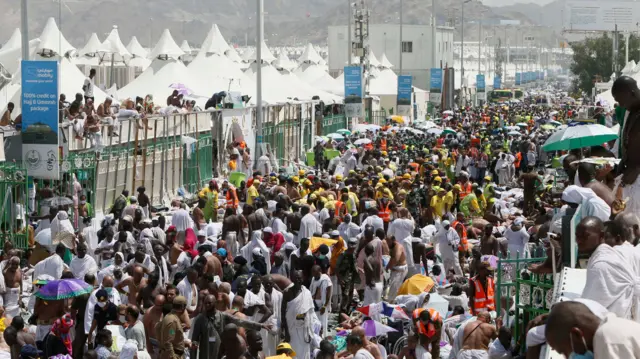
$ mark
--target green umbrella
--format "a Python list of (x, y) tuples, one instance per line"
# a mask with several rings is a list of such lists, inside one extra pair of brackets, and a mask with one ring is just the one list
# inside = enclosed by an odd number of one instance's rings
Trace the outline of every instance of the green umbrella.
[(600, 145), (606, 142), (617, 139), (619, 136), (609, 128), (598, 124), (589, 124), (587, 125), (580, 125), (568, 127), (558, 131), (550, 136), (542, 147), (544, 151), (554, 151), (569, 150)]
[(351, 135), (351, 131), (347, 129), (340, 129), (335, 132), (341, 134), (345, 136), (349, 136)]
[(442, 133), (447, 134), (456, 134), (456, 131), (448, 127), (444, 129)]

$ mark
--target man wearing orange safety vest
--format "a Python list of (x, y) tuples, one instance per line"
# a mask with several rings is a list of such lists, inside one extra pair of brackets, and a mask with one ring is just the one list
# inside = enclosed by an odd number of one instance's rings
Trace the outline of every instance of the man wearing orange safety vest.
[(469, 305), (474, 315), (484, 312), (496, 311), (494, 296), (495, 286), (494, 279), (490, 276), (489, 263), (487, 262), (481, 262), (477, 269), (477, 275), (470, 279), (470, 285), (468, 289)]
[[(440, 358), (440, 341), (443, 322), (442, 316), (435, 309), (418, 308), (413, 311), (412, 316), (414, 327), (414, 332), (418, 334), (419, 342), (416, 346), (415, 353), (415, 358), (423, 358), (424, 353), (429, 351), (429, 345), (431, 348), (430, 353), (432, 358)], [(428, 302), (429, 294), (424, 302)]]
[(235, 187), (232, 185), (227, 182), (229, 181), (224, 181), (222, 185), (221, 190), (222, 194), (225, 196), (226, 202), (226, 208), (230, 208), (237, 209), (238, 205), (238, 199)]
[(458, 257), (460, 265), (463, 269), (465, 267), (466, 259), (466, 254), (468, 253), (469, 247), (466, 227), (465, 222), (465, 215), (461, 212), (457, 212), (457, 219), (452, 223), (452, 227), (458, 234), (460, 238), (460, 243), (458, 249)]
[(384, 197), (378, 200), (378, 211), (379, 211), (378, 215), (383, 221), (385, 229), (385, 232), (388, 228), (389, 224), (391, 220), (392, 211), (391, 208), (391, 202), (388, 198)]
[(461, 188), (459, 196), (460, 200), (464, 199), (467, 195), (472, 193), (472, 184), (467, 174), (465, 173), (464, 173), (460, 175), (460, 186)]

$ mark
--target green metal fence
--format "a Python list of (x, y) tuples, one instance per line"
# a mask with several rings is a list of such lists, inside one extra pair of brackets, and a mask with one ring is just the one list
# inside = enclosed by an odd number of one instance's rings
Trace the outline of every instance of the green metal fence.
[(24, 249), (28, 247), (28, 236), (27, 231), (18, 226), (23, 226), (27, 221), (28, 214), (27, 178), (27, 172), (25, 168), (18, 163), (0, 163), (0, 200), (2, 204), (0, 215), (0, 248), (3, 248), (5, 241), (9, 241), (13, 243), (16, 248)]
[(187, 148), (184, 156), (184, 164), (183, 181), (185, 189), (189, 192), (195, 193), (205, 186), (213, 177), (212, 157), (213, 153), (212, 150), (213, 142), (211, 134), (200, 134), (196, 143)]
[(537, 316), (549, 312), (553, 298), (554, 283), (552, 275), (539, 275), (524, 271), (529, 265), (543, 262), (547, 258), (528, 258), (502, 259), (498, 260), (496, 292), (497, 313), (501, 314), (503, 309), (508, 312), (512, 307), (516, 309), (512, 316), (516, 319), (512, 323), (504, 323), (513, 325), (513, 335), (517, 341), (524, 340), (526, 334), (525, 332), (528, 322)]
[(340, 114), (338, 115), (333, 115), (325, 116), (322, 120), (322, 130), (321, 135), (327, 135), (333, 133), (341, 129), (347, 129), (347, 120), (344, 114)]
[(365, 119), (367, 123), (383, 126), (387, 117), (386, 111), (371, 111), (371, 115), (370, 117), (368, 112)]

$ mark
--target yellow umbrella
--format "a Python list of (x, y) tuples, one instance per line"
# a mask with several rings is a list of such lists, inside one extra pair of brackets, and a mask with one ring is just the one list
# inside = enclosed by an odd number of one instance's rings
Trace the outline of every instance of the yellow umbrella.
[(310, 245), (309, 246), (312, 252), (316, 251), (322, 244), (324, 244), (330, 247), (338, 242), (335, 240), (319, 237), (312, 237), (310, 241)]
[(398, 291), (398, 295), (406, 295), (410, 294), (413, 295), (417, 295), (423, 292), (430, 292), (435, 285), (434, 281), (430, 277), (419, 274), (416, 274), (405, 281), (401, 286)]
[(391, 121), (395, 122), (399, 124), (404, 124), (404, 118), (401, 116), (391, 116)]

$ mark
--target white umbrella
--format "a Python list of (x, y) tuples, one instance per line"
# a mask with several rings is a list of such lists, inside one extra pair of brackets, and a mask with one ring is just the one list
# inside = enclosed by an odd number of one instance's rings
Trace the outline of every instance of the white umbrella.
[(362, 132), (371, 131), (375, 132), (379, 130), (380, 128), (380, 126), (372, 124), (357, 124), (354, 128), (352, 132)]
[(332, 133), (325, 136), (328, 137), (332, 139), (339, 140), (343, 140), (345, 138), (342, 134), (336, 133)]
[(437, 128), (431, 128), (427, 130), (428, 135), (429, 134), (433, 134), (437, 136), (440, 136), (441, 133), (442, 135), (443, 129), (439, 128), (435, 127)]
[(520, 128), (517, 126), (507, 126), (506, 129), (510, 131), (518, 131)]
[(511, 131), (507, 133), (509, 134), (507, 135), (514, 136), (520, 136), (523, 134), (517, 131)]
[(418, 124), (420, 125), (414, 126), (417, 128), (423, 129), (427, 129), (437, 127), (437, 124), (432, 121), (427, 121), (423, 123)]
[(372, 141), (370, 139), (366, 138), (361, 138), (363, 139), (359, 139), (354, 142), (355, 145), (361, 145), (370, 144)]
[(445, 110), (447, 111), (443, 111), (442, 114), (448, 115), (452, 115), (454, 114), (453, 111), (449, 110)]
[(426, 134), (422, 131), (414, 128), (406, 128), (406, 131), (408, 131), (418, 135), (423, 135)]

